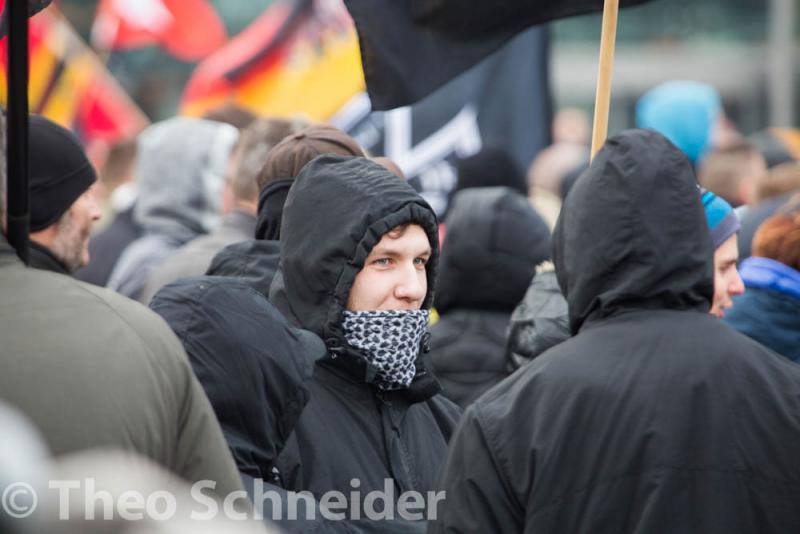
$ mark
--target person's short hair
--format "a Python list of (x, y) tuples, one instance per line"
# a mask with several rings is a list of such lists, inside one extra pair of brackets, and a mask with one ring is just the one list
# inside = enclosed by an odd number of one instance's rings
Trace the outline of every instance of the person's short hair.
[(741, 140), (729, 146), (717, 148), (708, 154), (702, 161), (698, 174), (700, 185), (718, 195), (735, 207), (744, 203), (744, 199), (740, 198), (740, 185), (743, 180), (756, 180), (762, 178), (745, 175), (749, 168), (748, 162), (755, 158), (761, 159), (763, 157), (758, 149), (752, 142)]
[(263, 167), (271, 150), (286, 137), (303, 129), (307, 124), (303, 119), (270, 119), (262, 118), (254, 121), (242, 133), (232, 153), (235, 171), (229, 178), (232, 191), (236, 200), (257, 201), (259, 190), (257, 179), (259, 173)]
[(252, 112), (232, 102), (226, 102), (226, 103), (206, 111), (201, 118), (218, 122), (226, 123), (235, 127), (241, 131), (246, 128), (257, 119), (257, 116)]
[(794, 161), (778, 165), (770, 169), (767, 175), (758, 184), (756, 188), (756, 202), (762, 202), (769, 199), (778, 197), (796, 190), (800, 189), (800, 162)]
[(784, 208), (761, 224), (755, 234), (753, 240), (753, 255), (773, 259), (800, 272), (800, 193), (797, 193)]
[(396, 239), (400, 238), (405, 234), (409, 227), (413, 223), (406, 223), (397, 226), (391, 229), (383, 235), (390, 237), (388, 238), (392, 239)]
[(325, 154), (330, 154), (346, 156), (365, 156), (364, 151), (354, 139), (344, 132), (332, 126), (323, 124), (316, 124), (308, 127), (294, 134), (287, 137), (272, 149), (267, 159), (257, 178), (259, 189), (263, 189), (269, 184), (278, 180), (295, 179), (305, 165), (318, 156)]
[[(589, 151), (585, 145), (570, 143), (558, 143), (541, 150), (529, 167), (526, 178), (529, 195), (534, 188), (547, 191), (557, 196), (566, 197), (562, 193), (564, 188), (563, 183), (564, 179), (568, 177), (572, 171), (580, 168), (581, 172), (589, 163)], [(567, 187), (571, 187), (571, 182)]]

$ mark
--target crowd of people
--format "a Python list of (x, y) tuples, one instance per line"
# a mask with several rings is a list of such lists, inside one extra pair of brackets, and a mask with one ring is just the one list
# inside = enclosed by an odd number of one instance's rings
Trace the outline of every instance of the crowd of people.
[[(98, 174), (73, 134), (44, 117), (30, 115), (30, 262), (26, 267), (0, 235), (0, 433), (0, 488), (7, 513), (6, 488), (23, 481), (43, 498), (35, 515), (0, 513), (0, 532), (85, 532), (89, 522), (132, 491), (176, 495), (176, 512), (165, 517), (119, 515), (92, 523), (91, 532), (793, 532), (800, 529), (800, 458), (800, 151), (800, 132), (772, 128), (746, 138), (734, 130), (713, 87), (674, 80), (651, 90), (638, 101), (636, 127), (612, 136), (590, 163), (586, 120), (573, 109), (557, 115), (551, 144), (524, 171), (499, 147), (488, 146), (457, 164), (458, 181), (442, 221), (391, 160), (371, 156), (343, 130), (298, 119), (260, 118), (229, 105), (200, 118), (179, 117), (152, 124), (134, 140), (115, 146)], [(53, 482), (91, 485), (106, 493), (76, 492), (66, 511), (64, 495)], [(14, 513), (26, 502), (10, 499)]]

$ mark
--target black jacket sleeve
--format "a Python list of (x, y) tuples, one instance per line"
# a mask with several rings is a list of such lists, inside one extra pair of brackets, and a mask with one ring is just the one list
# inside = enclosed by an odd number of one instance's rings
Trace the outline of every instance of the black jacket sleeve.
[(521, 532), (523, 527), (523, 511), (517, 500), (509, 490), (499, 464), (492, 451), (479, 416), (479, 406), (472, 406), (466, 412), (450, 444), (447, 460), (439, 479), (439, 489), (446, 492), (444, 501), (439, 505), (436, 521), (429, 521), (428, 534), (480, 532), (491, 532), (497, 534)]

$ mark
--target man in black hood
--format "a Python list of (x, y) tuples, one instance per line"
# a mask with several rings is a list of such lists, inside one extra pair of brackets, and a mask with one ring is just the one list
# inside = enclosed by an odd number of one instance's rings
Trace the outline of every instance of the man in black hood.
[(306, 165), (293, 184), (284, 207), (281, 234), (282, 248), (280, 265), (270, 291), (270, 299), (294, 326), (312, 333), (322, 340), (328, 352), (315, 367), (309, 401), (276, 464), (287, 490), (308, 490), (317, 497), (328, 491), (368, 493), (389, 490), (388, 500), (395, 511), (397, 498), (406, 491), (428, 492), (432, 489), (460, 410), (441, 396), (438, 382), (424, 367), (420, 353), (425, 344), (427, 317), (432, 300), (438, 254), (437, 223), (433, 210), (407, 183), (376, 163), (363, 158), (322, 155)]
[(612, 137), (568, 195), (553, 236), (557, 279), (568, 302), (570, 329), (576, 336), (549, 350), (470, 406), (455, 436), (440, 483), (447, 494), (444, 512), (430, 532), (760, 532), (796, 532), (800, 526), (800, 461), (795, 449), (800, 440), (800, 368), (730, 329), (707, 312), (713, 295), (713, 250), (692, 166), (680, 151), (656, 132), (634, 130)]

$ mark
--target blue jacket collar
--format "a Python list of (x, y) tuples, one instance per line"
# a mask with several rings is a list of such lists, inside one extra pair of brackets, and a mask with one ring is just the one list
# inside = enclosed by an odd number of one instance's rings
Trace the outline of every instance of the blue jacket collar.
[(741, 262), (740, 273), (746, 287), (773, 290), (800, 299), (800, 272), (775, 260), (761, 257), (750, 257)]

